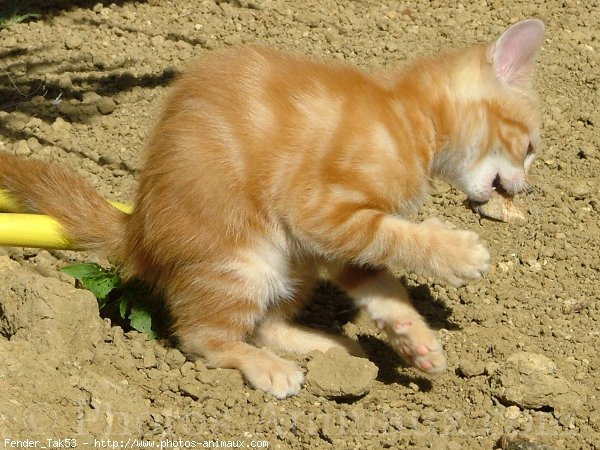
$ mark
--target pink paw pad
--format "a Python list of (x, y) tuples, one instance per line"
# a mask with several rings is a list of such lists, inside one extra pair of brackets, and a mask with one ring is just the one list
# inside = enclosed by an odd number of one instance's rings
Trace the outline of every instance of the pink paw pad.
[(386, 324), (383, 320), (376, 321), (378, 327), (386, 331), (391, 343), (396, 349), (405, 359), (409, 363), (416, 368), (428, 374), (437, 374), (443, 372), (446, 367), (446, 359), (444, 355), (440, 344), (435, 335), (423, 321), (415, 320), (399, 320), (391, 321)]

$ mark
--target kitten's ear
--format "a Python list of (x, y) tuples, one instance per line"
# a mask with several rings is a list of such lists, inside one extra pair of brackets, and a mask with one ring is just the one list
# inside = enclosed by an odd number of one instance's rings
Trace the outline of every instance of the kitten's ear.
[(528, 79), (528, 75), (532, 73), (536, 55), (543, 43), (545, 26), (542, 21), (535, 19), (528, 19), (517, 23), (508, 28), (500, 37), (500, 38), (489, 46), (487, 52), (488, 61), (492, 63), (496, 76), (501, 80), (509, 84), (518, 85), (522, 81)]

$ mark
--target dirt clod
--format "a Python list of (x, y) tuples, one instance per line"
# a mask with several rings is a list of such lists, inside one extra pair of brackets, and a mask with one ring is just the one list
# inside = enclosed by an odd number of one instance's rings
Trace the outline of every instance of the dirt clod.
[(378, 373), (378, 367), (367, 359), (351, 356), (344, 350), (340, 348), (332, 348), (325, 353), (314, 352), (312, 357), (307, 366), (306, 384), (308, 391), (316, 395), (329, 398), (352, 397), (360, 397), (369, 392)]
[(32, 152), (28, 145), (27, 141), (23, 140), (20, 140), (13, 145), (13, 151), (15, 154), (23, 156), (28, 155)]
[(466, 358), (459, 362), (458, 370), (459, 374), (467, 378), (469, 378), (481, 375), (485, 373), (486, 368), (485, 361), (477, 360)]
[(501, 437), (499, 443), (501, 450), (551, 450), (546, 446), (531, 440), (526, 437), (520, 436), (515, 436), (513, 437), (505, 435)]
[(535, 409), (550, 408), (558, 408), (563, 411), (567, 409), (573, 410), (579, 407), (582, 401), (575, 385), (560, 375), (556, 364), (544, 355), (527, 352), (517, 352), (510, 355), (491, 377), (491, 385), (493, 394), (503, 402), (525, 408)]
[(96, 103), (98, 110), (101, 114), (106, 115), (111, 113), (115, 110), (117, 106), (115, 102), (111, 99), (112, 98), (102, 97)]

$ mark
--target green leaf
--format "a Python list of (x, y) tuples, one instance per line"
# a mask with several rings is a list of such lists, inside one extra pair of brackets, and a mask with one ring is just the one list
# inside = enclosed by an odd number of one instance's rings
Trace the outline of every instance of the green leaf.
[(108, 270), (97, 264), (93, 263), (83, 263), (62, 267), (62, 271), (80, 281), (83, 287), (91, 291), (99, 301), (105, 299), (110, 292), (121, 284), (121, 280), (115, 269)]
[(133, 305), (129, 316), (130, 324), (137, 331), (146, 333), (151, 339), (155, 339), (157, 335), (155, 331), (152, 328), (152, 319), (151, 315), (149, 311), (143, 308), (138, 305)]
[[(107, 303), (116, 301), (121, 318), (128, 319), (131, 327), (140, 332), (146, 333), (150, 338), (155, 339), (158, 335), (152, 328), (152, 316), (147, 306), (136, 301), (143, 289), (143, 285), (132, 283), (124, 283), (119, 274), (116, 268), (106, 269), (97, 264), (91, 263), (85, 263), (66, 266), (61, 269), (64, 273), (72, 276), (80, 282), (84, 288), (90, 290), (98, 300), (100, 308), (104, 307)], [(122, 295), (115, 300), (115, 297), (107, 298), (109, 294), (116, 288), (122, 289)]]
[(129, 293), (125, 293), (117, 300), (119, 308), (119, 312), (122, 319), (126, 319), (127, 310), (131, 301), (131, 294)]
[(97, 264), (93, 263), (80, 263), (66, 266), (61, 268), (61, 271), (71, 276), (80, 281), (85, 277), (90, 277), (99, 276), (107, 272), (104, 268)]
[(99, 275), (91, 276), (84, 276), (81, 280), (82, 286), (89, 290), (99, 299), (105, 299), (109, 293), (119, 285), (120, 279), (116, 273), (106, 272)]

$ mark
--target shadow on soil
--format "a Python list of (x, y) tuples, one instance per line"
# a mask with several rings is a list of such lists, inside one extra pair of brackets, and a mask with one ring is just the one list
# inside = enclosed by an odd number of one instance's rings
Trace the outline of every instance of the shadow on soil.
[[(59, 116), (71, 122), (85, 122), (98, 112), (77, 103), (85, 92), (94, 92), (101, 96), (110, 96), (139, 87), (150, 89), (168, 84), (177, 73), (176, 69), (168, 67), (156, 73), (134, 74), (132, 70), (137, 62), (125, 60), (115, 63), (94, 59), (89, 52), (73, 50), (71, 58), (55, 60), (48, 53), (48, 49), (42, 44), (33, 47), (25, 44), (15, 43), (4, 48), (0, 47), (0, 111), (8, 112), (19, 111), (38, 118), (48, 123), (53, 123)], [(121, 5), (135, 2), (86, 0), (74, 1), (10, 1), (0, 3), (0, 30), (4, 26), (10, 26), (10, 22), (21, 22), (47, 20), (67, 10), (78, 8), (92, 8), (99, 3), (106, 6), (113, 4)], [(13, 139), (26, 139), (33, 136), (24, 131), (16, 132), (4, 122), (0, 127), (0, 134)], [(57, 83), (58, 75), (68, 73), (69, 83)], [(69, 108), (65, 108), (65, 103), (69, 103)], [(35, 97), (38, 101), (32, 102)], [(6, 35), (10, 37), (10, 31)]]
[[(341, 335), (343, 325), (349, 322), (357, 320), (360, 311), (346, 294), (331, 283), (323, 282), (317, 288), (313, 296), (313, 300), (300, 315), (298, 321), (309, 326)], [(377, 380), (385, 384), (399, 384), (407, 386), (412, 383), (416, 384), (420, 391), (426, 392), (432, 389), (432, 381), (415, 373), (400, 372), (398, 368), (410, 368), (403, 360), (384, 340), (369, 335), (359, 334), (358, 339), (361, 345), (370, 358), (379, 368)], [(452, 310), (433, 297), (431, 291), (427, 285), (422, 284), (415, 286), (407, 286), (414, 305), (419, 312), (434, 329), (458, 330), (459, 326), (451, 321)], [(406, 282), (402, 280), (406, 287)]]

